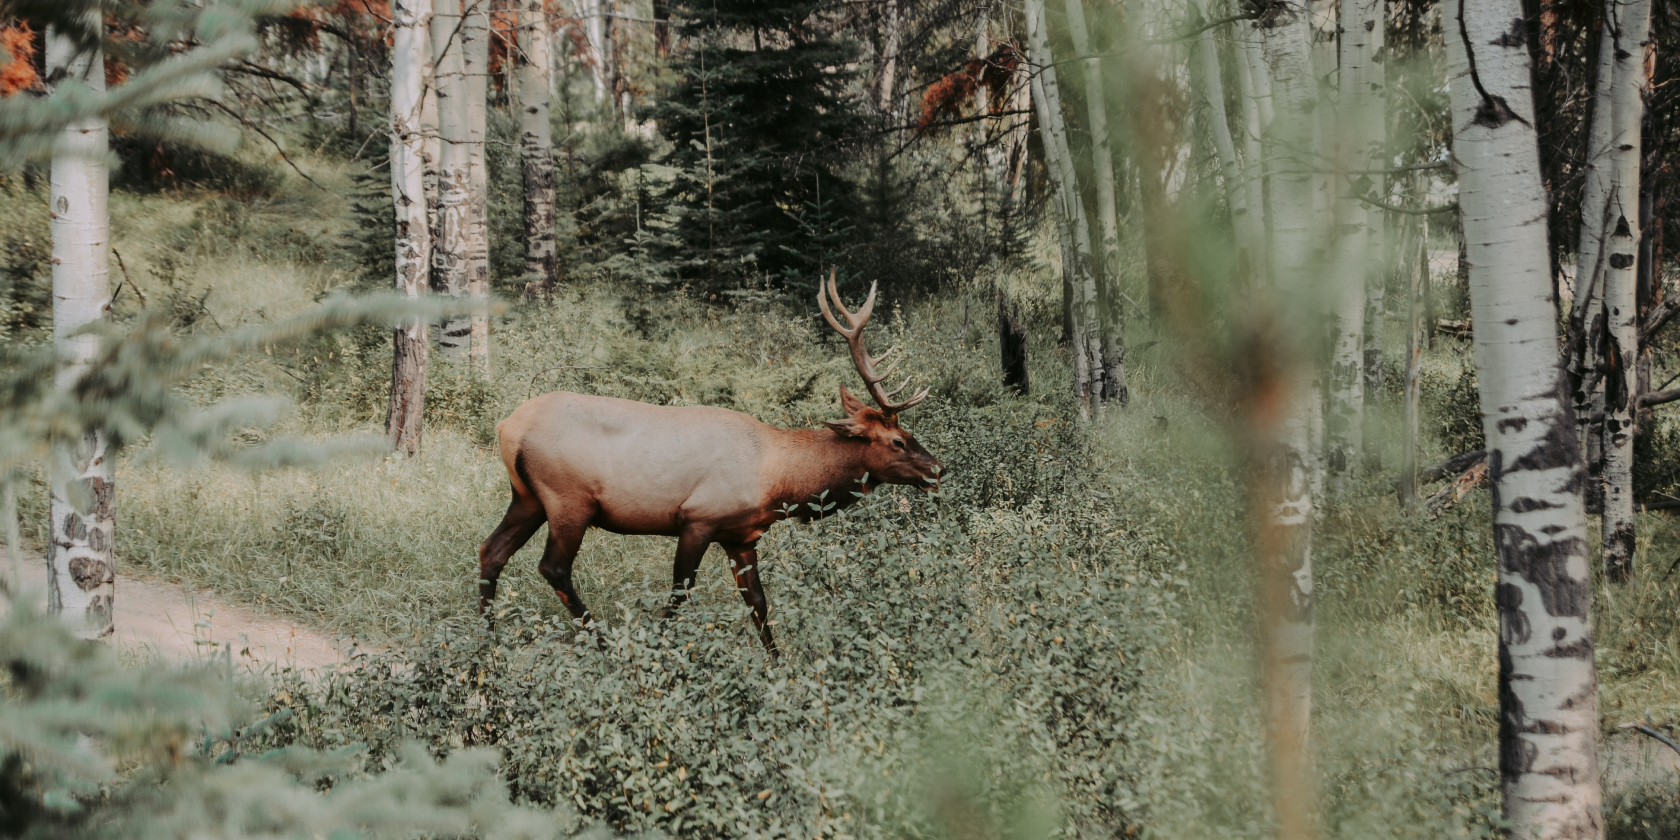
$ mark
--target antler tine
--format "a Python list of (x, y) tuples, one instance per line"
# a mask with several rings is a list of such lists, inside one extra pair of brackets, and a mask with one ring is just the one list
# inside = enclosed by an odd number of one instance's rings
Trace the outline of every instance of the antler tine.
[(898, 365), (900, 360), (895, 359), (886, 369), (873, 377), (878, 382), (887, 380), (891, 378)]
[(839, 307), (841, 312), (846, 314), (848, 321), (851, 321), (851, 313), (847, 312), (836, 294), (834, 285), (835, 281), (834, 273), (831, 269), (831, 275), (828, 281), (827, 288), (820, 282), (818, 296), (819, 305), (824, 317), (831, 327), (838, 332), (850, 342), (856, 331), (855, 326), (850, 330), (841, 326), (829, 308), (828, 297), (833, 294), (835, 301), (835, 305)]
[(911, 398), (901, 403), (896, 404), (886, 413), (895, 413), (900, 412), (913, 406), (924, 400), (929, 395), (930, 388), (924, 388)]

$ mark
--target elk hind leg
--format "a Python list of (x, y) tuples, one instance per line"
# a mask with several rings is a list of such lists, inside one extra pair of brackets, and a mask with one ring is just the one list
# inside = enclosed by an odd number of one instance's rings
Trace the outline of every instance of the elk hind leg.
[(501, 522), (479, 547), (480, 565), (479, 587), (481, 616), (487, 616), (490, 604), (496, 594), (499, 577), (510, 558), (525, 545), (544, 521), (544, 508), (534, 496), (516, 492)]
[(538, 569), (574, 617), (584, 624), (589, 624), (591, 617), (589, 611), (576, 592), (572, 577), (573, 564), (588, 526), (588, 519), (550, 517), (547, 542)]

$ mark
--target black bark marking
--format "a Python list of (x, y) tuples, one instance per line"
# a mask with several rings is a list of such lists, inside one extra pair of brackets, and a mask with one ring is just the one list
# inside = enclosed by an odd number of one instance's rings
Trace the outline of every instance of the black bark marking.
[(1499, 432), (1504, 433), (1519, 432), (1527, 427), (1529, 420), (1525, 417), (1515, 417), (1501, 420), (1495, 425)]
[(1513, 120), (1525, 125), (1530, 124), (1514, 112), (1503, 97), (1491, 94), (1482, 83), (1477, 67), (1475, 54), (1464, 17), (1464, 3), (1460, 3), (1457, 16), (1460, 37), (1466, 52), (1466, 56), (1472, 82), (1482, 101), (1477, 107), (1472, 122), (1474, 124), (1496, 129)]
[(1625, 413), (1628, 409), (1628, 396), (1626, 388), (1626, 379), (1624, 375), (1623, 352), (1615, 335), (1607, 331), (1606, 342), (1608, 346), (1604, 358), (1606, 369), (1604, 380), (1606, 415)]
[(1540, 510), (1560, 508), (1563, 506), (1556, 503), (1530, 497), (1519, 497), (1511, 502), (1510, 511), (1517, 513), (1525, 513)]
[(1525, 598), (1520, 587), (1510, 583), (1501, 583), (1496, 586), (1496, 604), (1501, 616), (1501, 636), (1506, 644), (1522, 644), (1530, 638), (1531, 632), (1526, 615), (1519, 609)]
[[(1524, 706), (1511, 687), (1514, 666), (1507, 648), (1502, 644), (1499, 653), (1499, 688), (1500, 710), (1499, 736), (1501, 776), (1507, 784), (1529, 772), (1539, 751), (1535, 745), (1519, 736), (1526, 716)], [(1502, 621), (1509, 614), (1502, 611)]]
[[(1617, 223), (1614, 229), (1613, 235), (1621, 237), (1632, 237), (1631, 229), (1625, 216), (1618, 216)], [(1613, 260), (1612, 263), (1613, 267), (1625, 269), (1626, 265), (1615, 265)], [(1622, 150), (1630, 150), (1632, 146), (1622, 146)]]
[(1517, 47), (1525, 45), (1525, 27), (1522, 18), (1517, 18), (1512, 21), (1511, 29), (1490, 43), (1490, 45), (1504, 47)]
[(82, 591), (89, 592), (98, 588), (104, 583), (107, 576), (107, 565), (97, 558), (85, 557), (72, 558), (69, 563), (69, 571), (72, 579)]
[(1587, 638), (1581, 638), (1568, 645), (1554, 646), (1546, 651), (1545, 656), (1552, 658), (1562, 658), (1588, 660), (1592, 659), (1594, 646), (1591, 640)]
[[(1495, 545), (1501, 573), (1515, 575), (1537, 589), (1546, 613), (1554, 617), (1586, 618), (1590, 609), (1591, 597), (1590, 584), (1569, 575), (1568, 564), (1572, 557), (1586, 554), (1585, 542), (1579, 537), (1543, 540), (1521, 525), (1496, 521), (1494, 527)], [(1526, 468), (1550, 468), (1572, 465), (1580, 453), (1556, 451), (1559, 443), (1572, 437), (1570, 425), (1554, 418), (1545, 441), (1517, 461)], [(1518, 608), (1522, 602), (1521, 591), (1510, 584), (1501, 584), (1497, 595), (1503, 636), (1507, 624), (1525, 640), (1529, 631), (1527, 618)], [(1500, 489), (1505, 471), (1502, 451), (1495, 449), (1489, 452), (1489, 483), (1496, 514), (1504, 509)]]
[(1613, 269), (1622, 270), (1631, 267), (1634, 263), (1634, 256), (1629, 254), (1621, 253), (1612, 253), (1609, 258), (1610, 265)]

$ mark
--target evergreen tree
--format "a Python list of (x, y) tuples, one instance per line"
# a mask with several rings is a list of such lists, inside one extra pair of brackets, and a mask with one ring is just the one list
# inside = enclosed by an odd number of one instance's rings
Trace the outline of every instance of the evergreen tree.
[(822, 3), (803, 0), (708, 0), (681, 4), (682, 31), (689, 48), (676, 60), (674, 89), (647, 110), (675, 144), (667, 162), (681, 172), (670, 204), (680, 245), (678, 260), (683, 276), (713, 288), (738, 288), (761, 278), (774, 285), (807, 284), (816, 275), (824, 248), (812, 235), (814, 207), (826, 217), (844, 218), (856, 205), (857, 186), (843, 176), (839, 144), (860, 118), (856, 100), (847, 92), (852, 75), (844, 69), (853, 51), (822, 25)]

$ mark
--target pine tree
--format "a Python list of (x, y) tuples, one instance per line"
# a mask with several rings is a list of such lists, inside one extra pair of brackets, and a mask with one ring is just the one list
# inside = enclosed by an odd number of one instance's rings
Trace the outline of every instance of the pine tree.
[(677, 256), (684, 276), (714, 289), (738, 288), (761, 279), (776, 284), (814, 282), (820, 256), (807, 239), (797, 209), (814, 205), (820, 188), (824, 212), (847, 214), (856, 209), (856, 186), (841, 175), (837, 146), (858, 123), (857, 103), (846, 94), (851, 74), (831, 69), (846, 66), (852, 52), (814, 21), (821, 4), (805, 0), (708, 0), (679, 4), (683, 38), (691, 47), (675, 61), (676, 83), (645, 115), (657, 121), (676, 147), (665, 162), (682, 172), (672, 203), (682, 250)]

